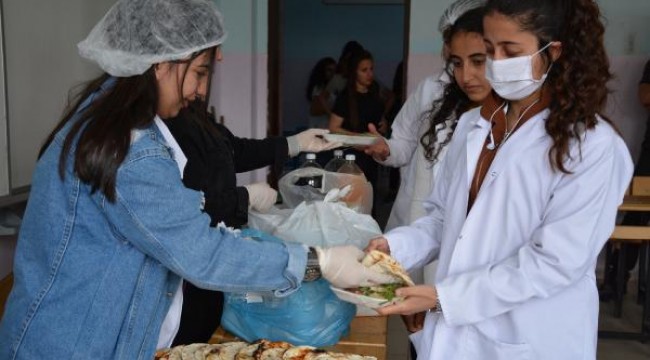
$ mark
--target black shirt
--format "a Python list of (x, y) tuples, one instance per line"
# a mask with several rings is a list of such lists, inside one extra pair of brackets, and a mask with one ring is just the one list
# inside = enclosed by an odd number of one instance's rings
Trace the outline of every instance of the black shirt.
[(378, 91), (371, 90), (365, 93), (355, 92), (358, 111), (358, 124), (354, 127), (350, 120), (350, 109), (348, 91), (347, 87), (336, 99), (332, 112), (338, 116), (344, 119), (341, 127), (347, 130), (362, 133), (368, 131), (367, 125), (372, 122), (376, 127), (381, 120), (384, 112), (384, 106)]

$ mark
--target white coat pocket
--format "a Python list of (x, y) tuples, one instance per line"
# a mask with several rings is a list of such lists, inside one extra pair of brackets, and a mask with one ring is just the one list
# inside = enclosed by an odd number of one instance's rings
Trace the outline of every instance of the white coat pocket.
[(529, 344), (525, 343), (511, 344), (492, 339), (487, 336), (474, 327), (468, 328), (467, 347), (468, 354), (467, 359), (498, 360), (536, 360), (532, 352)]

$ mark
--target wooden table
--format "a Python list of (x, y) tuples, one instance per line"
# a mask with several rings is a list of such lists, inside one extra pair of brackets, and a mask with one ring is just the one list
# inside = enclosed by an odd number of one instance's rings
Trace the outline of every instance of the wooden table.
[[(623, 289), (626, 254), (626, 243), (638, 243), (641, 245), (639, 261), (639, 282), (645, 282), (645, 298), (643, 302), (641, 332), (599, 331), (599, 336), (603, 338), (634, 340), (639, 340), (644, 342), (650, 340), (650, 266), (641, 266), (647, 261), (644, 254), (647, 254), (650, 248), (650, 226), (639, 226), (617, 225), (614, 230), (609, 240), (619, 242), (621, 246), (619, 251), (617, 269), (617, 283), (619, 287), (616, 290), (616, 315), (620, 316), (622, 304), (622, 295)], [(618, 208), (619, 211), (631, 211), (650, 212), (650, 196), (625, 196), (623, 203)], [(645, 267), (645, 273), (641, 272)]]
[(650, 196), (625, 196), (623, 203), (619, 206), (618, 211), (633, 211), (650, 212)]
[[(371, 356), (375, 357), (379, 360), (386, 360), (387, 354), (387, 316), (357, 316), (351, 321), (349, 334), (341, 339), (336, 345), (326, 348), (328, 350), (339, 352)], [(219, 327), (208, 343), (216, 343), (235, 340), (235, 337)]]
[(387, 355), (387, 316), (359, 316), (354, 318), (350, 326), (350, 333), (344, 337), (334, 346), (328, 349), (339, 352), (356, 354), (374, 356), (379, 360), (385, 360)]

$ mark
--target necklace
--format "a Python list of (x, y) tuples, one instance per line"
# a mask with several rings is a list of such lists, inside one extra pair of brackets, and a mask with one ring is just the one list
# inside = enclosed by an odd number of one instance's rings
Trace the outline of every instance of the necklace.
[(509, 137), (512, 133), (516, 130), (517, 126), (523, 117), (528, 111), (530, 109), (542, 98), (538, 97), (537, 99), (528, 106), (525, 109), (520, 115), (514, 124), (511, 130), (512, 131), (508, 131), (508, 125), (507, 116), (506, 119), (506, 126), (504, 132), (504, 137), (500, 143), (499, 146), (501, 146)]

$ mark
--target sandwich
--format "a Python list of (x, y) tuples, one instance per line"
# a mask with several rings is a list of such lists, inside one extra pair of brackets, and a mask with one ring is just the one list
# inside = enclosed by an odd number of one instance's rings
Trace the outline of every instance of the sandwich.
[(399, 288), (407, 286), (412, 286), (415, 284), (403, 267), (393, 258), (389, 255), (377, 250), (373, 250), (367, 254), (363, 259), (362, 264), (372, 270), (384, 274), (390, 275), (394, 280), (389, 283), (361, 287), (347, 290), (356, 294), (367, 296), (388, 301), (394, 300), (396, 296), (395, 291)]

